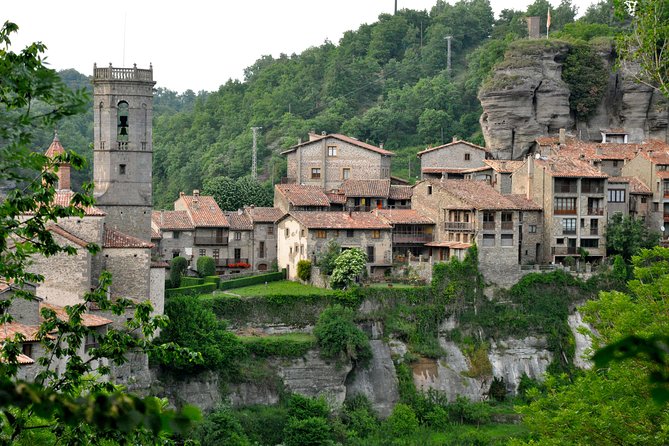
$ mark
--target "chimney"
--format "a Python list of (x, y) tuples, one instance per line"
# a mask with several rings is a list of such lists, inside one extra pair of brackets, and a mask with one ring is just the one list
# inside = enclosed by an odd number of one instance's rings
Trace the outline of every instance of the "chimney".
[(161, 228), (163, 227), (164, 223), (164, 210), (161, 209), (160, 216), (160, 224)]
[(196, 189), (194, 190), (193, 191), (193, 196), (195, 202), (199, 197), (200, 193), (200, 191)]
[(602, 154), (602, 148), (598, 146), (597, 148), (596, 146), (596, 155), (601, 156)]
[(58, 190), (71, 190), (71, 169), (69, 164), (65, 163), (59, 165), (57, 174), (58, 178)]
[(379, 148), (383, 149), (384, 147), (384, 143), (380, 143), (379, 146)]
[(179, 194), (179, 196), (180, 198), (185, 196), (185, 194), (182, 190)]
[(566, 129), (564, 128), (560, 128), (559, 131), (559, 144), (562, 145), (566, 144)]
[(457, 136), (454, 135), (452, 138), (452, 142), (454, 143), (457, 142), (458, 138), (457, 140)]
[(319, 135), (316, 133), (315, 129), (310, 129), (312, 130), (308, 133), (309, 139), (309, 141), (313, 141), (317, 139), (319, 139)]

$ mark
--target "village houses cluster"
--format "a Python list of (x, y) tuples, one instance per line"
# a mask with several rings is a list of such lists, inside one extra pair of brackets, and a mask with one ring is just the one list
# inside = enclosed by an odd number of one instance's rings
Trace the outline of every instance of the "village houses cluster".
[[(78, 302), (85, 292), (95, 288), (102, 269), (114, 274), (110, 294), (153, 303), (156, 313), (163, 313), (165, 270), (173, 257), (185, 257), (193, 270), (200, 256), (213, 257), (218, 275), (227, 276), (286, 268), (288, 279), (295, 279), (299, 260), (315, 260), (332, 240), (344, 249), (359, 248), (367, 255), (369, 276), (382, 276), (397, 266), (425, 266), (463, 256), (474, 243), (478, 246), (481, 271), (490, 277), (516, 274), (543, 264), (558, 264), (573, 256), (593, 265), (606, 257), (606, 223), (615, 213), (632, 216), (666, 237), (664, 223), (669, 217), (669, 145), (659, 141), (631, 141), (624, 129), (603, 129), (601, 142), (584, 142), (559, 131), (559, 136), (539, 138), (526, 158), (521, 160), (495, 160), (492, 150), (461, 140), (419, 151), (421, 178), (413, 185), (391, 175), (392, 152), (345, 135), (310, 133), (309, 138), (281, 153), (287, 160), (287, 176), (274, 186), (274, 207), (247, 206), (232, 212), (223, 212), (213, 198), (196, 191), (175, 197), (174, 210), (152, 209), (152, 70), (117, 68), (94, 68), (94, 172), (96, 207), (86, 208), (84, 218), (63, 219), (48, 227), (58, 242), (79, 248), (78, 255), (34, 259), (32, 269), (45, 277), (36, 288), (34, 302), (14, 301), (15, 322), (4, 325), (3, 338), (22, 332), (25, 337), (21, 372), (23, 377), (34, 376), (34, 360), (40, 347), (35, 340), (40, 307), (49, 306), (65, 316), (61, 307)], [(59, 171), (58, 202), (66, 205), (71, 197), (69, 165), (61, 165)], [(111, 324), (124, 322), (91, 309), (83, 323), (103, 330)], [(145, 362), (114, 371), (120, 381), (149, 366)], [(64, 149), (56, 135), (46, 155), (61, 153)], [(0, 281), (0, 297), (14, 291), (12, 284)], [(89, 243), (97, 243), (102, 250), (94, 256), (83, 249)]]

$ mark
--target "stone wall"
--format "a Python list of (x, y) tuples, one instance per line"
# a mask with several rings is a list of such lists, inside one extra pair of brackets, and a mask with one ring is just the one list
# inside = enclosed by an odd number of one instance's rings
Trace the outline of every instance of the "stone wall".
[[(466, 143), (461, 142), (439, 149), (433, 150), (429, 152), (425, 153), (420, 156), (421, 170), (427, 168), (436, 168), (465, 169), (476, 168), (484, 166), (483, 160), (486, 158), (486, 153), (483, 149), (478, 149)], [(469, 155), (468, 160), (466, 155)]]
[(139, 301), (144, 301), (150, 298), (150, 249), (142, 248), (107, 248), (102, 251), (105, 260), (104, 265), (105, 269), (112, 274), (111, 296), (113, 299), (120, 298), (130, 298)]

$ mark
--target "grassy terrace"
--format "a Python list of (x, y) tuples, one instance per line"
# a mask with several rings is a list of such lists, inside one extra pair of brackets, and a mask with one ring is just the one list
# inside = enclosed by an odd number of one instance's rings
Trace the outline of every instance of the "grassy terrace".
[(285, 280), (287, 281), (283, 281), (271, 282), (264, 284), (255, 285), (229, 290), (230, 293), (242, 296), (284, 295), (289, 296), (320, 295), (332, 295), (334, 291)]

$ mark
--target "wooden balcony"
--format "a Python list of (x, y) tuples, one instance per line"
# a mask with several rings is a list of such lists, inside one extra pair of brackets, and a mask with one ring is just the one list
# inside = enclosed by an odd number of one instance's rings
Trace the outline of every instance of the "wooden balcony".
[(501, 230), (506, 231), (512, 230), (514, 229), (513, 222), (507, 222), (503, 221), (502, 223), (501, 221)]
[(604, 209), (602, 208), (590, 208), (590, 206), (587, 210), (587, 215), (598, 216), (602, 216), (604, 213)]
[(228, 245), (228, 238), (227, 234), (224, 236), (194, 236), (194, 245), (216, 245), (223, 246)]
[(577, 209), (573, 208), (575, 209), (556, 209), (552, 212), (556, 215), (576, 215), (577, 213)]
[(444, 228), (446, 231), (467, 232), (473, 232), (475, 229), (474, 224), (470, 222), (444, 222)]
[(418, 233), (410, 234), (402, 233), (392, 234), (392, 239), (394, 244), (422, 244), (431, 242), (433, 239), (433, 234)]

